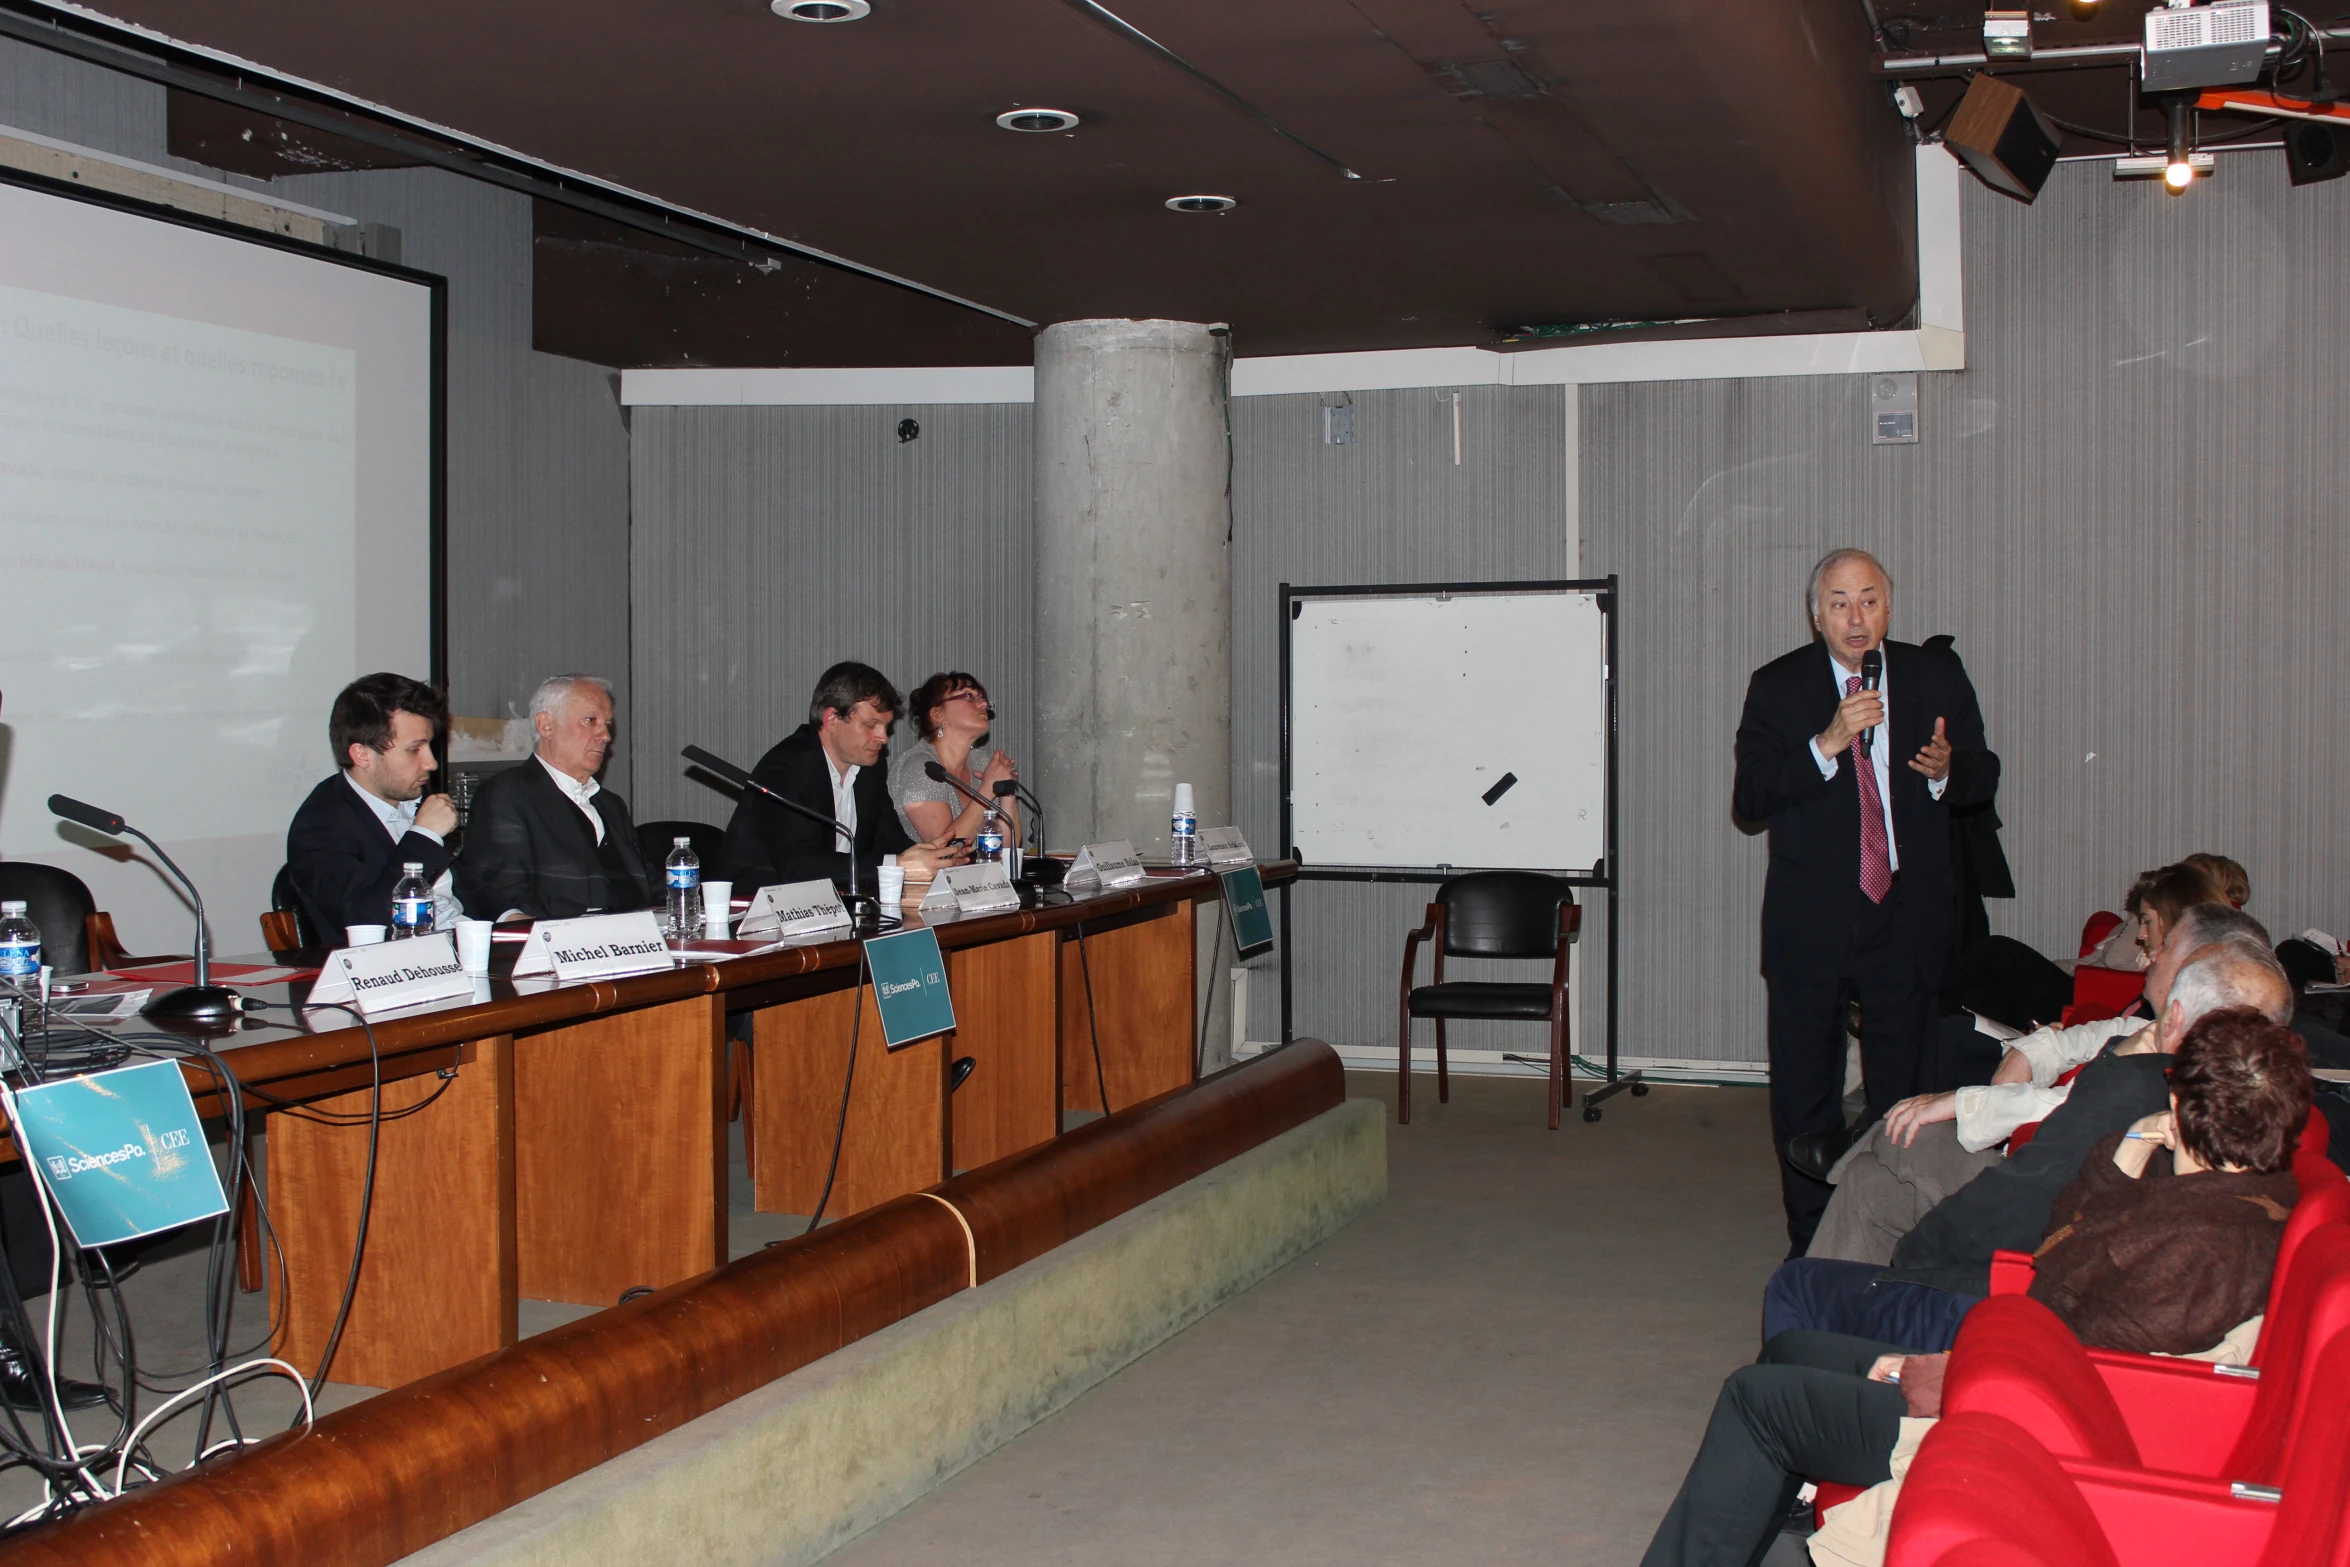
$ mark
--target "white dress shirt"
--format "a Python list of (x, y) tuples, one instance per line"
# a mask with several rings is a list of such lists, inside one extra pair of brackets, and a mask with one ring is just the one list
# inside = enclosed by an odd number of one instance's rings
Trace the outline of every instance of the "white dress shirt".
[(824, 759), (831, 780), (834, 803), (834, 819), (845, 835), (845, 840), (836, 841), (832, 846), (835, 851), (852, 852), (858, 825), (858, 816), (854, 792), (855, 782), (862, 768), (852, 763), (844, 771), (835, 767), (829, 752), (824, 752)]
[[(395, 843), (412, 830), (438, 844), (444, 841), (439, 833), (417, 826), (415, 819), (422, 802), (420, 798), (398, 803), (385, 801), (364, 788), (347, 769), (344, 778), (383, 825)], [(435, 929), (446, 929), (463, 914), (462, 905), (453, 893), (452, 870), (444, 870), (430, 888), (435, 901)]]
[(2134, 1034), (2151, 1024), (2136, 1018), (2115, 1018), (2066, 1027), (2045, 1027), (2010, 1043), (2033, 1066), (2032, 1082), (1966, 1086), (1956, 1090), (1956, 1132), (1961, 1147), (1975, 1153), (2001, 1144), (2021, 1126), (2042, 1121), (2069, 1098), (2070, 1086), (2056, 1081), (2066, 1071), (2092, 1060), (2115, 1038)]
[[(1889, 737), (1892, 708), (1889, 693), (1889, 671), (1881, 672), (1877, 692), (1884, 704), (1886, 719), (1873, 738), (1869, 759), (1874, 769), (1884, 824), (1890, 870), (1897, 873), (1900, 868), (1898, 840), (1895, 834), (1890, 772), (1893, 762)], [(1842, 758), (1822, 755), (1816, 735), (1807, 744), (1824, 780), (1834, 780)], [(1845, 668), (1831, 653), (1830, 660), (1832, 679), (1839, 701), (1844, 699), (1846, 682), (1859, 671)], [(1939, 801), (1947, 788), (1947, 778), (1927, 781), (1930, 797)]]
[(583, 782), (547, 763), (543, 757), (535, 757), (563, 793), (577, 805), (590, 823), (595, 843), (600, 847), (606, 838), (604, 820), (591, 804), (593, 798), (600, 792), (601, 786), (592, 776)]

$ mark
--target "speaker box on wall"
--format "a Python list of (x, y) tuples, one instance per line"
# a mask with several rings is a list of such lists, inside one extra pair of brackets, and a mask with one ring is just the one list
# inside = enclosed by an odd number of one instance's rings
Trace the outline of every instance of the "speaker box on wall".
[(1990, 187), (2027, 203), (2034, 200), (2054, 167), (2060, 144), (2059, 132), (2019, 89), (1987, 75), (1979, 75), (1969, 87), (1945, 135), (1946, 144)]
[(2291, 185), (2299, 186), (2339, 178), (2350, 171), (2350, 122), (2334, 125), (2303, 121), (2287, 121), (2283, 140)]

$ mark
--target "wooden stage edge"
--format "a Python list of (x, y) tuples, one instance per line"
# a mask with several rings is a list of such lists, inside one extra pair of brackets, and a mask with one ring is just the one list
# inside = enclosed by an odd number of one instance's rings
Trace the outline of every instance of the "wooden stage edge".
[(310, 1431), (275, 1437), (0, 1545), (1, 1567), (384, 1567), (895, 1322), (1037, 1256), (1343, 1103), (1344, 1069), (1327, 1044), (1305, 1040), (1113, 1113), (1076, 1131), (927, 1189), (889, 1202), (821, 1230), (332, 1414)]

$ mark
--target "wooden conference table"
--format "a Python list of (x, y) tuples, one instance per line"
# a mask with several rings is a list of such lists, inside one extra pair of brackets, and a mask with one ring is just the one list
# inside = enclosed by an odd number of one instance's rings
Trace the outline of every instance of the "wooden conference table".
[[(1056, 1137), (1066, 1111), (1124, 1107), (1196, 1079), (1195, 906), (1222, 897), (1214, 875), (1159, 873), (1143, 884), (997, 915), (932, 921), (947, 960), (957, 1030), (888, 1052), (853, 940), (815, 938), (748, 956), (603, 981), (479, 979), (474, 999), (417, 1007), (372, 1020), (383, 1104), (365, 1252), (332, 1379), (391, 1387), (513, 1344), (520, 1297), (607, 1306), (636, 1286), (663, 1287), (727, 1262), (728, 1012), (753, 1014), (748, 1071), (736, 1071), (756, 1208), (790, 1215), (814, 1212), (831, 1162), (855, 1027), (855, 1073), (826, 1217), (844, 1216)], [(246, 1090), (246, 1114), (265, 1117), (267, 1206), (285, 1282), (277, 1354), (307, 1368), (323, 1353), (344, 1293), (366, 1184), (372, 1075), (369, 1035), (341, 1012), (268, 1010), (214, 1045)], [(223, 1090), (203, 1065), (186, 1074), (206, 1115), (225, 1113)], [(247, 990), (265, 1001), (299, 1002), (307, 982)], [(950, 1095), (949, 1063), (968, 1055), (977, 1065)], [(1269, 886), (1295, 876), (1285, 861), (1259, 867)], [(493, 972), (511, 967), (513, 947), (502, 942)]]

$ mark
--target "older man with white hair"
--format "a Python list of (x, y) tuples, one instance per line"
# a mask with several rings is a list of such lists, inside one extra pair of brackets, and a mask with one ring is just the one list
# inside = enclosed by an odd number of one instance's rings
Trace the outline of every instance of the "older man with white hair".
[(467, 908), (488, 917), (566, 918), (647, 908), (654, 896), (626, 802), (596, 779), (613, 743), (614, 709), (609, 681), (576, 673), (543, 681), (531, 699), (530, 716), (536, 735), (534, 759), (486, 779), (475, 796), (457, 869), (457, 889)]
[(1868, 1123), (1918, 1091), (1957, 913), (1948, 812), (1993, 798), (2001, 771), (1963, 665), (1950, 653), (1887, 640), (1892, 582), (1885, 568), (1864, 550), (1839, 548), (1815, 566), (1806, 600), (1814, 640), (1754, 672), (1738, 729), (1733, 809), (1740, 821), (1769, 831), (1770, 855), (1761, 918), (1774, 1139), (1799, 1162), (1781, 1167), (1792, 1256), (1804, 1253), (1831, 1192), (1820, 1178), (1850, 1141), (1842, 1110), (1846, 1007), (1857, 998)]

